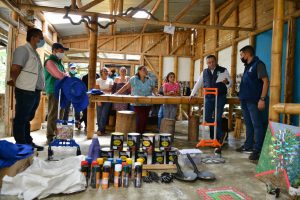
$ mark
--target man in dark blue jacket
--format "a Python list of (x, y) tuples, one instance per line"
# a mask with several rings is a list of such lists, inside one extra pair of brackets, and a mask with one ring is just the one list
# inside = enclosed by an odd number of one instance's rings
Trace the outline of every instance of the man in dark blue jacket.
[(244, 47), (240, 50), (240, 55), (241, 61), (245, 64), (245, 68), (243, 76), (241, 81), (239, 95), (240, 100), (244, 119), (246, 127), (246, 140), (243, 146), (237, 149), (237, 151), (242, 152), (252, 152), (250, 156), (248, 160), (257, 161), (259, 158), (262, 147), (266, 131), (264, 122), (266, 121), (266, 117), (264, 116), (264, 112), (267, 111), (267, 107), (266, 103), (268, 90), (269, 82), (268, 76), (265, 64), (255, 55), (254, 47), (248, 45)]
[[(231, 85), (231, 79), (229, 73), (226, 68), (222, 67), (217, 64), (217, 60), (214, 55), (210, 55), (206, 57), (206, 61), (208, 68), (204, 69), (196, 83), (191, 93), (190, 100), (198, 92), (201, 87), (206, 88), (218, 88), (217, 105), (217, 116), (216, 123), (217, 121), (216, 139), (222, 144), (227, 136), (222, 133), (222, 116), (224, 108), (226, 101), (227, 90)], [(205, 98), (205, 121), (209, 123), (214, 122), (213, 116), (215, 108), (215, 96), (208, 94)], [(213, 139), (214, 137), (214, 127), (210, 125), (210, 138)]]

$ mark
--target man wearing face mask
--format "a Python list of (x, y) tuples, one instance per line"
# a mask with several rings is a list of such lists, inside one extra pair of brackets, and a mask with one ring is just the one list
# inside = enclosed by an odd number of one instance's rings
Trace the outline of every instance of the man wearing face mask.
[[(227, 137), (227, 133), (222, 133), (222, 116), (224, 108), (226, 101), (226, 97), (228, 88), (230, 87), (232, 82), (229, 73), (226, 68), (222, 67), (218, 65), (216, 57), (213, 55), (208, 55), (206, 58), (207, 68), (203, 70), (192, 91), (190, 96), (190, 100), (197, 93), (202, 86), (205, 88), (218, 88), (217, 105), (217, 121), (216, 119), (217, 125), (216, 129), (217, 135), (217, 139), (221, 145), (224, 143), (224, 139)], [(214, 122), (213, 115), (215, 108), (215, 95), (205, 95), (205, 121), (209, 123)], [(210, 125), (210, 138), (213, 139), (214, 137), (214, 127)]]
[[(76, 65), (74, 63), (70, 63), (69, 66), (69, 75), (70, 77), (74, 77), (78, 78), (77, 75)], [(80, 130), (82, 127), (80, 121), (80, 112), (75, 112), (75, 126)], [(63, 119), (64, 121), (68, 121), (70, 108), (71, 104), (71, 102), (69, 102), (64, 111)], [(66, 124), (68, 123), (66, 122), (65, 122)]]
[(266, 104), (269, 82), (268, 76), (265, 65), (255, 54), (254, 48), (250, 45), (243, 47), (240, 51), (240, 57), (245, 66), (244, 74), (243, 75), (240, 86), (239, 97), (241, 102), (241, 106), (246, 127), (246, 140), (243, 146), (237, 149), (237, 151), (242, 152), (252, 152), (250, 156), (249, 155), (249, 160), (253, 161), (257, 161), (259, 158), (263, 143), (265, 135), (267, 123), (267, 118), (268, 107)]
[(16, 102), (15, 109), (15, 117), (13, 121), (13, 133), (15, 140), (17, 144), (30, 144), (39, 151), (43, 151), (43, 147), (37, 145), (33, 143), (33, 139), (30, 135), (30, 121), (35, 117), (35, 112), (38, 107), (40, 99), (40, 93), (44, 88), (44, 80), (43, 67), (38, 53), (35, 49), (40, 48), (46, 43), (43, 38), (43, 34), (41, 30), (34, 28), (32, 28), (27, 31), (26, 41), (28, 42), (26, 44), (17, 48), (14, 52), (12, 64), (10, 72), (11, 80), (6, 83), (11, 86), (15, 86), (15, 98)]
[(58, 101), (55, 97), (54, 93), (55, 89), (55, 84), (56, 80), (60, 80), (64, 78), (64, 77), (69, 75), (65, 72), (65, 70), (62, 61), (63, 56), (64, 58), (64, 51), (70, 50), (59, 43), (54, 43), (52, 46), (52, 53), (46, 60), (44, 64), (45, 66), (44, 74), (45, 74), (46, 91), (48, 99), (48, 108), (47, 129), (47, 144), (51, 143), (55, 135), (56, 129), (56, 123), (58, 111)]

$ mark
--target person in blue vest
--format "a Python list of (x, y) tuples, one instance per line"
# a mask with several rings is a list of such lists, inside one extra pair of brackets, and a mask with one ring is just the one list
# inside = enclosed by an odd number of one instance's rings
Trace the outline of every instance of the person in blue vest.
[(239, 152), (252, 152), (250, 156), (249, 155), (249, 160), (254, 161), (258, 161), (260, 154), (262, 148), (266, 130), (266, 119), (265, 114), (268, 109), (266, 103), (269, 84), (269, 80), (265, 64), (255, 55), (255, 51), (253, 47), (248, 45), (240, 49), (240, 55), (241, 61), (245, 64), (245, 68), (241, 82), (240, 86), (239, 97), (241, 102), (241, 106), (246, 127), (246, 139), (245, 143), (241, 147), (236, 150)]
[[(226, 101), (227, 89), (231, 86), (232, 82), (229, 73), (227, 69), (218, 65), (216, 57), (214, 55), (210, 55), (206, 57), (206, 62), (208, 67), (201, 72), (200, 76), (197, 81), (194, 87), (190, 96), (190, 101), (203, 85), (204, 88), (218, 88), (217, 105), (217, 139), (222, 145), (228, 133), (222, 133), (222, 116), (224, 108)], [(215, 109), (215, 95), (205, 95), (205, 121), (209, 123), (214, 122), (213, 116)], [(213, 139), (214, 137), (214, 127), (210, 125), (210, 138)]]

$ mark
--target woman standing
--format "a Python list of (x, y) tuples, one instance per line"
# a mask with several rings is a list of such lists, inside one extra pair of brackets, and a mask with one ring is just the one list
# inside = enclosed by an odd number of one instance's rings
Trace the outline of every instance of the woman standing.
[[(157, 92), (155, 88), (155, 82), (147, 76), (147, 70), (145, 66), (140, 66), (137, 73), (132, 77), (130, 79), (116, 94), (121, 94), (125, 91), (131, 88), (131, 94), (135, 96), (152, 96), (152, 92), (153, 93), (157, 96)], [(150, 104), (131, 104), (134, 106), (134, 110), (136, 114), (136, 124), (137, 132), (139, 133), (143, 133), (145, 132), (147, 117), (148, 117), (151, 106)]]
[[(180, 87), (178, 83), (179, 82), (175, 82), (175, 73), (171, 72), (167, 75), (164, 85), (163, 83), (163, 90), (164, 96), (179, 96), (180, 91)], [(164, 104), (163, 108), (164, 118), (173, 119), (177, 118), (176, 117), (177, 109), (177, 105), (175, 104)]]
[[(109, 102), (98, 102), (97, 105), (97, 117), (98, 129), (96, 133), (100, 136), (105, 134), (105, 128), (109, 114), (110, 109), (111, 107), (111, 103)], [(100, 78), (96, 80), (96, 88), (101, 90), (102, 91), (106, 94), (111, 94), (112, 91), (113, 81), (112, 79), (108, 78), (108, 68), (104, 67), (100, 70)]]
[[(121, 67), (119, 72), (120, 74), (120, 76), (115, 78), (114, 83), (112, 90), (112, 92), (113, 94), (117, 92), (119, 90), (129, 81), (130, 77), (125, 75), (127, 74), (127, 69), (125, 67)], [(114, 103), (113, 106), (113, 110), (119, 111), (123, 110), (127, 110), (128, 108), (128, 103)], [(127, 95), (130, 94), (130, 91), (128, 90), (121, 94), (123, 94)]]

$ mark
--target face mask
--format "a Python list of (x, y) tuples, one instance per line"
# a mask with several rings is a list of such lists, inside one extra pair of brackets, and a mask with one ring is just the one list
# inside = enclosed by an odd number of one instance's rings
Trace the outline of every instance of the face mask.
[(241, 59), (241, 63), (242, 62), (245, 64), (247, 64), (247, 59), (246, 59), (242, 57)]
[(45, 40), (44, 39), (40, 39), (38, 43), (37, 44), (37, 48), (40, 48), (44, 46), (45, 42)]
[(76, 75), (76, 70), (70, 70), (70, 73), (74, 75), (75, 73)]
[(64, 53), (59, 53), (59, 52), (55, 54), (57, 58), (62, 59), (64, 57)]

